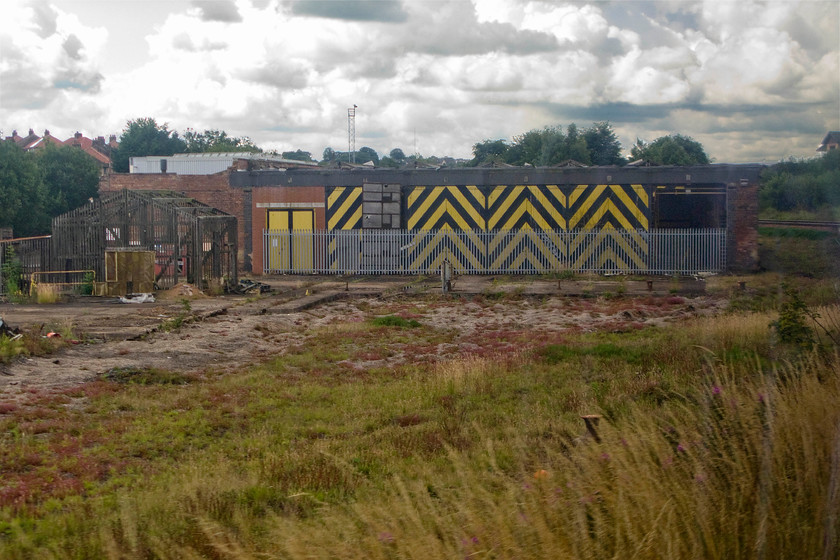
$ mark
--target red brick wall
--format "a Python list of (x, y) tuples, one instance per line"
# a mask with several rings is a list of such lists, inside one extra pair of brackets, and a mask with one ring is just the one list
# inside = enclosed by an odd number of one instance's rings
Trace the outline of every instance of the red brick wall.
[(297, 208), (314, 210), (315, 223), (314, 228), (321, 230), (326, 229), (325, 206), (325, 188), (320, 186), (312, 187), (253, 187), (252, 227), (253, 237), (253, 274), (262, 274), (263, 252), (262, 234), (267, 224), (267, 215), (269, 210), (287, 208), (292, 204)]
[(113, 173), (103, 176), (100, 182), (100, 191), (133, 190), (165, 190), (177, 192), (236, 217), (238, 221), (238, 253), (237, 260), (240, 270), (248, 270), (249, 259), (246, 258), (246, 224), (245, 215), (246, 199), (251, 195), (249, 190), (231, 188), (229, 184), (229, 170), (211, 175), (142, 174), (121, 174)]
[(758, 270), (759, 261), (758, 254), (758, 183), (736, 184), (727, 184), (727, 261), (728, 269), (733, 272), (753, 272)]

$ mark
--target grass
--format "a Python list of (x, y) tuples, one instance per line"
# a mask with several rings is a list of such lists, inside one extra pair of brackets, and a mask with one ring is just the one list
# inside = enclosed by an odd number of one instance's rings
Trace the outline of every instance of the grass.
[[(769, 325), (777, 316), (772, 309), (689, 319), (668, 326), (616, 333), (570, 332), (549, 337), (536, 325), (474, 341), (475, 351), (431, 360), (432, 350), (457, 339), (458, 333), (422, 319), (423, 307), (395, 303), (391, 313), (311, 331), (305, 341), (269, 363), (243, 371), (186, 378), (176, 372), (120, 369), (104, 379), (69, 390), (35, 395), (13, 407), (0, 408), (0, 558), (663, 558), (821, 557), (840, 507), (840, 496), (825, 491), (840, 474), (840, 359), (830, 337), (813, 351), (778, 344)], [(588, 435), (580, 415), (601, 414), (598, 444)], [(830, 330), (837, 327), (837, 300), (818, 310)], [(429, 300), (429, 305), (459, 307), (458, 300)], [(661, 299), (651, 298), (650, 305), (675, 305)]]

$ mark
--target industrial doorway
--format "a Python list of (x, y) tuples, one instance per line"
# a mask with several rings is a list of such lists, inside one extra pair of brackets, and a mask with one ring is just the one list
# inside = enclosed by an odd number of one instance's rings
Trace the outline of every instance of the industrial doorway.
[(314, 269), (313, 248), (314, 210), (308, 209), (281, 209), (277, 210), (269, 210), (267, 214), (267, 228), (269, 232), (268, 262), (270, 270), (277, 270), (293, 272), (309, 272)]

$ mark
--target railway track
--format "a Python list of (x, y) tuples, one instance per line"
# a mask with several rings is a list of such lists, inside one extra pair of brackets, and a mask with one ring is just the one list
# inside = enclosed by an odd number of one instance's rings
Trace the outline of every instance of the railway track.
[(779, 220), (758, 220), (759, 227), (795, 228), (802, 229), (807, 229), (833, 232), (840, 233), (840, 222), (822, 221)]

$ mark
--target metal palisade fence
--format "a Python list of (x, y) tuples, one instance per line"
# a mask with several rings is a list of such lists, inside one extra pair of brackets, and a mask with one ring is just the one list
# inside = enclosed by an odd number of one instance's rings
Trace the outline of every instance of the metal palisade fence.
[(488, 231), (422, 230), (392, 230), (264, 231), (264, 272), (268, 274), (413, 274), (436, 273), (444, 261), (450, 262), (458, 274), (539, 274), (564, 271), (595, 273), (686, 274), (723, 271), (726, 266), (726, 229), (623, 230), (606, 228), (598, 230), (533, 230), (529, 229)]

